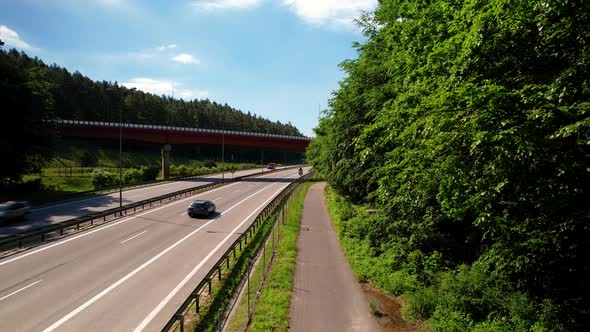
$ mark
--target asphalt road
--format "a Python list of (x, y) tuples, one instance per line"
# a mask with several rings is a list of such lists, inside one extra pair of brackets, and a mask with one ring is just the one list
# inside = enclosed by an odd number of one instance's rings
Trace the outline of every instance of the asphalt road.
[(332, 332), (368, 332), (379, 331), (379, 327), (369, 311), (368, 301), (359, 284), (355, 278), (347, 260), (340, 246), (337, 235), (332, 225), (326, 205), (324, 189), (326, 183), (319, 183), (310, 187), (304, 201), (301, 223), (301, 231), (297, 241), (297, 256), (290, 315), (290, 331), (295, 332), (315, 331)]
[[(109, 193), (110, 194), (99, 195), (87, 198), (35, 208), (31, 210), (31, 215), (25, 220), (5, 221), (0, 224), (0, 237), (21, 233), (36, 228), (49, 225), (92, 213), (102, 211), (119, 206), (119, 192)], [(128, 204), (161, 195), (209, 183), (221, 179), (221, 173), (193, 179), (170, 182), (145, 187), (126, 190), (123, 191), (123, 205)], [(252, 174), (260, 173), (262, 169), (253, 169), (234, 172), (235, 177)], [(226, 173), (225, 178), (232, 178), (231, 173)]]
[[(297, 176), (297, 169), (283, 171), (230, 184), (123, 219), (0, 260), (0, 331), (159, 331), (192, 290), (235, 239), (251, 224), (257, 213)], [(187, 207), (193, 199), (210, 199), (217, 205), (218, 214), (208, 219), (193, 219), (186, 215)]]

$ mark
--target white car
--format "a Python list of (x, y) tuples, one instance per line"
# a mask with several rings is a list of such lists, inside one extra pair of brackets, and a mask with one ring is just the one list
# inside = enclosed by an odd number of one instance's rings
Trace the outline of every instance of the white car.
[(28, 202), (20, 201), (8, 201), (0, 204), (0, 220), (10, 220), (18, 218), (23, 218), (30, 214), (30, 205)]

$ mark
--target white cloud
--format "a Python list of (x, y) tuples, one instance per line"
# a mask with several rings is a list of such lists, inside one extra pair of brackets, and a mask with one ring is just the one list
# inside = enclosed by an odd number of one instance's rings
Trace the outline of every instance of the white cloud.
[(11, 29), (4, 25), (0, 25), (0, 38), (6, 45), (25, 50), (30, 50), (33, 48), (27, 43), (21, 39), (17, 32)]
[(195, 58), (191, 55), (186, 53), (181, 53), (172, 58), (173, 61), (179, 62), (185, 64), (199, 64), (200, 62), (200, 60)]
[(219, 10), (244, 9), (251, 8), (256, 6), (263, 1), (261, 0), (203, 0), (199, 1), (195, 1), (190, 4), (199, 11), (204, 11), (209, 12)]
[(148, 78), (133, 78), (128, 81), (121, 84), (128, 88), (135, 88), (142, 91), (152, 93), (158, 95), (165, 95), (179, 97), (185, 99), (193, 99), (197, 98), (202, 99), (208, 97), (208, 91), (201, 90), (187, 89), (180, 87), (182, 84), (177, 82), (166, 80), (160, 80)]
[(359, 17), (362, 12), (374, 10), (378, 4), (378, 0), (283, 0), (283, 4), (289, 7), (295, 14), (303, 19), (307, 23), (318, 26), (331, 26), (341, 28), (350, 28), (354, 27), (354, 19)]
[(143, 50), (139, 51), (129, 52), (127, 54), (128, 57), (139, 60), (151, 59), (155, 57), (160, 53), (168, 51), (173, 49), (177, 47), (177, 45), (175, 44), (169, 44), (167, 45), (162, 45), (158, 47)]
[(158, 47), (157, 50), (160, 51), (164, 51), (176, 48), (178, 46), (175, 44), (170, 44), (168, 45), (163, 45)]
[(96, 3), (103, 6), (107, 7), (116, 8), (122, 8), (127, 6), (127, 0), (96, 0)]
[(203, 99), (207, 97), (208, 95), (208, 91), (202, 90), (179, 89), (176, 93), (176, 96), (182, 98), (186, 100), (199, 99)]

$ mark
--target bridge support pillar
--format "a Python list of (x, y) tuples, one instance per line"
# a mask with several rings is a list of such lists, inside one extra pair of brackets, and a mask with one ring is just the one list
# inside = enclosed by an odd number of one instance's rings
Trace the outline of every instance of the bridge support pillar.
[(162, 147), (161, 152), (161, 167), (162, 165), (161, 174), (163, 179), (169, 179), (170, 177), (170, 157), (171, 145), (167, 144), (166, 144)]

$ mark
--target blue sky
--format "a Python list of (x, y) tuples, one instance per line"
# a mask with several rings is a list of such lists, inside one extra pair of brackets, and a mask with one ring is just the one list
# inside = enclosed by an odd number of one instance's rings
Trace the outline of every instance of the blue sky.
[(357, 57), (351, 46), (353, 41), (362, 41), (363, 37), (352, 21), (362, 10), (369, 11), (375, 8), (377, 0), (196, 0), (170, 1), (108, 0), (3, 0), (0, 15), (0, 39), (6, 42), (5, 48), (16, 47), (49, 63), (55, 63), (72, 71), (77, 70), (94, 80), (116, 81), (127, 86), (158, 94), (172, 95), (186, 99), (205, 98), (257, 114), (274, 121), (291, 122), (307, 136), (313, 135), (312, 128), (317, 125), (319, 108), (325, 109), (332, 92), (338, 88), (338, 82), (344, 77), (337, 65), (344, 60)]

